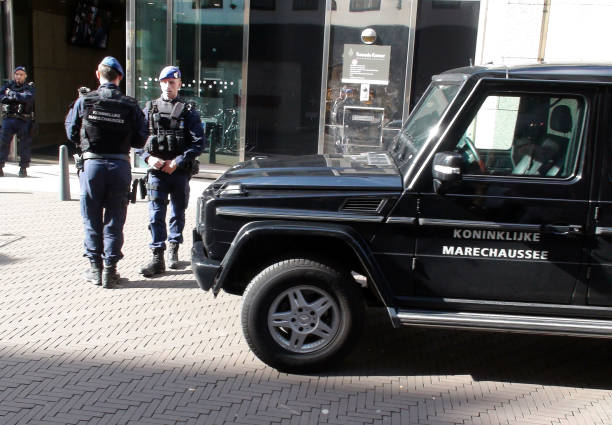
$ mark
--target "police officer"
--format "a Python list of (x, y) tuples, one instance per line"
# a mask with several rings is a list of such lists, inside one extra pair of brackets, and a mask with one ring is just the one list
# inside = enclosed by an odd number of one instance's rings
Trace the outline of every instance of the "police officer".
[[(149, 201), (150, 230), (152, 235), (152, 241), (149, 245), (153, 253), (152, 261), (140, 270), (146, 278), (165, 272), (164, 251), (168, 240), (169, 246), (167, 259), (169, 268), (178, 268), (178, 245), (183, 242), (183, 231), (185, 223), (185, 213), (189, 197), (189, 181), (192, 175), (197, 173), (197, 158), (202, 151), (203, 131), (200, 116), (191, 104), (178, 97), (178, 92), (181, 86), (181, 73), (178, 67), (168, 66), (161, 71), (159, 78), (162, 93), (161, 97), (146, 104), (144, 109), (149, 131), (149, 136), (144, 150), (138, 152), (150, 167), (147, 186)], [(166, 214), (169, 194), (170, 204), (169, 233), (166, 228)]]
[(83, 168), (79, 174), (81, 194), (81, 204), (85, 233), (85, 255), (90, 261), (90, 269), (85, 273), (86, 280), (106, 288), (111, 287), (120, 279), (115, 266), (123, 256), (121, 250), (123, 243), (123, 228), (126, 216), (131, 175), (129, 151), (131, 147), (142, 148), (146, 140), (146, 128), (143, 115), (135, 99), (122, 95), (118, 86), (124, 74), (121, 64), (113, 57), (108, 56), (101, 61), (95, 74), (101, 84), (98, 89), (85, 94), (77, 99), (66, 117), (65, 126), (68, 138), (75, 143), (82, 152)]
[(2, 86), (0, 90), (0, 96), (1, 112), (3, 119), (3, 123), (0, 135), (0, 176), (3, 176), (3, 168), (9, 152), (10, 143), (15, 133), (19, 140), (19, 148), (20, 164), (19, 177), (26, 177), (31, 157), (30, 149), (32, 140), (31, 133), (35, 92), (33, 83), (26, 84), (27, 75), (25, 67), (19, 66), (14, 69), (14, 80)]

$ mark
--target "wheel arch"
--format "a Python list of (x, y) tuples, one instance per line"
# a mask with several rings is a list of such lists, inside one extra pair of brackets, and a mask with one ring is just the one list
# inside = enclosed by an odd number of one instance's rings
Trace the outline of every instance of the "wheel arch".
[(223, 288), (228, 292), (240, 294), (253, 276), (272, 263), (297, 256), (301, 256), (331, 264), (338, 264), (356, 271), (368, 278), (370, 292), (384, 306), (388, 306), (390, 298), (386, 281), (367, 243), (359, 233), (349, 226), (324, 223), (315, 223), (280, 221), (256, 221), (245, 224), (236, 235), (228, 251), (221, 262), (221, 270), (213, 286), (215, 296)]

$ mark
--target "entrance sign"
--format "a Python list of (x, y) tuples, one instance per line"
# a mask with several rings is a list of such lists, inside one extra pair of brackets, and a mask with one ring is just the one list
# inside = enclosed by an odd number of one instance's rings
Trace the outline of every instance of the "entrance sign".
[(342, 76), (342, 83), (365, 83), (377, 85), (389, 85), (389, 74), (391, 46), (364, 45), (358, 44), (344, 44)]

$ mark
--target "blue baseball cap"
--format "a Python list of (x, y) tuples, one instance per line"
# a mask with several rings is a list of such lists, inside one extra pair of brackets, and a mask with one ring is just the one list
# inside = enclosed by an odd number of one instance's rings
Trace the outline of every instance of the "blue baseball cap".
[(178, 67), (174, 66), (165, 66), (160, 73), (159, 78), (160, 81), (165, 79), (174, 78), (176, 79), (181, 78), (181, 73)]
[(114, 69), (123, 76), (124, 76), (124, 72), (122, 67), (117, 59), (111, 56), (106, 56), (100, 63), (100, 64), (108, 66)]
[(27, 73), (26, 68), (23, 66), (18, 66), (14, 69), (13, 73), (16, 73), (18, 71), (22, 71), (26, 73)]

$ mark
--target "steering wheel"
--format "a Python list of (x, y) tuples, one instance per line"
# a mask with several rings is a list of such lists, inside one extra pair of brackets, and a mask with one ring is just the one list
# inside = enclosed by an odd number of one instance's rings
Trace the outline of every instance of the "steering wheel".
[(484, 163), (481, 159), (475, 146), (472, 140), (468, 136), (464, 134), (461, 138), (457, 144), (458, 151), (463, 157), (465, 161), (468, 166), (468, 169), (472, 169), (476, 170), (477, 166), (481, 174), (486, 174), (486, 167)]

